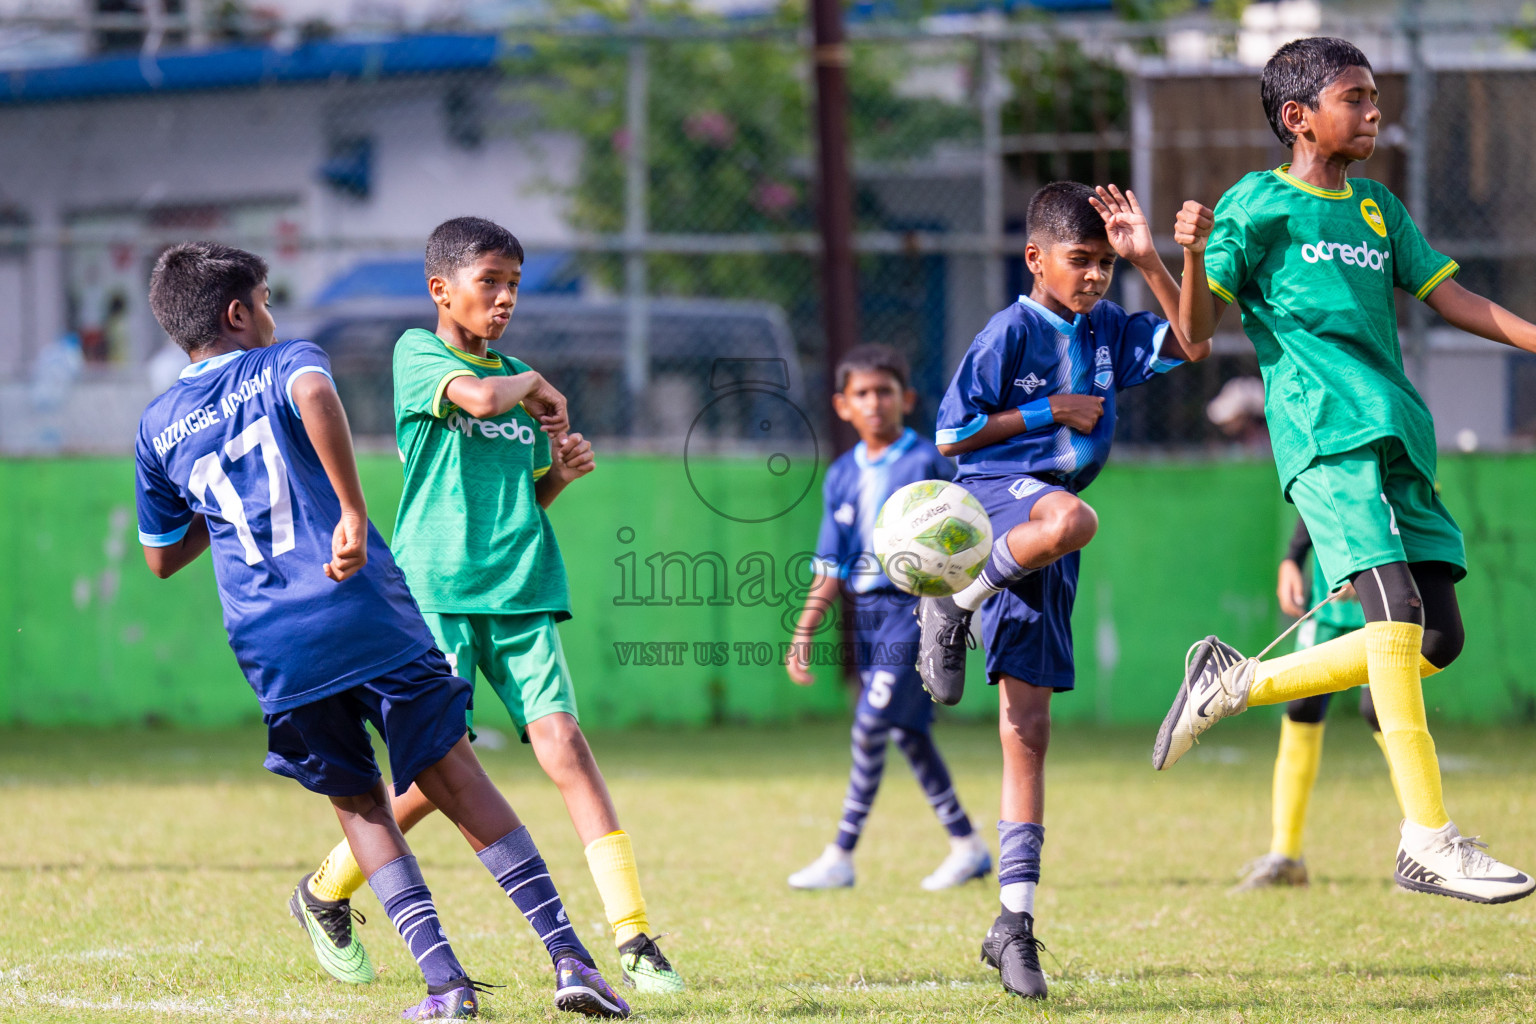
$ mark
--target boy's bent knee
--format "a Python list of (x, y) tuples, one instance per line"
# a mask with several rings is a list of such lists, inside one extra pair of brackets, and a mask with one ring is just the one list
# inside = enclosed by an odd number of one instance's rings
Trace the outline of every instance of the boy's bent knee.
[(1422, 656), (1438, 669), (1446, 669), (1463, 651), (1465, 636), (1459, 618), (1452, 624), (1438, 628), (1426, 626), (1421, 649)]

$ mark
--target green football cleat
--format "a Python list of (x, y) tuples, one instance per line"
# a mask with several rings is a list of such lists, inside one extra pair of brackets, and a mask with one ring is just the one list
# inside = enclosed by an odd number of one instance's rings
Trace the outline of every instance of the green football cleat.
[(305, 875), (289, 899), (289, 911), (309, 936), (317, 961), (324, 970), (339, 981), (351, 984), (366, 984), (375, 980), (376, 975), (366, 950), (354, 933), (353, 920), (365, 924), (364, 915), (350, 907), (350, 900), (328, 901), (319, 899), (310, 892), (308, 885), (311, 875)]
[(681, 993), (685, 988), (685, 983), (661, 951), (655, 941), (643, 932), (619, 947), (622, 980), (642, 994), (663, 995)]

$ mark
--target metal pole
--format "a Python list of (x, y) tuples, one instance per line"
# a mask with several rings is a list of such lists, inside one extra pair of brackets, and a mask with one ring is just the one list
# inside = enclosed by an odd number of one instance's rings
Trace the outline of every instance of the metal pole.
[[(647, 205), (647, 110), (649, 67), (648, 41), (638, 33), (629, 40), (626, 118), (627, 147), (625, 158), (625, 292), (626, 302), (624, 363), (626, 388), (629, 397), (628, 420), (632, 436), (648, 430), (649, 355), (647, 266), (644, 248), (648, 228)], [(629, 0), (630, 25), (638, 29), (646, 19), (645, 0)]]
[[(1407, 138), (1406, 161), (1406, 208), (1422, 233), (1429, 234), (1429, 215), (1427, 174), (1429, 155), (1429, 111), (1432, 87), (1431, 73), (1425, 60), (1422, 35), (1422, 0), (1403, 0), (1404, 27), (1409, 53), (1409, 61), (1404, 119)], [(1427, 311), (1421, 302), (1411, 302), (1408, 306), (1407, 370), (1417, 386), (1423, 388), (1427, 357)]]
[[(1129, 82), (1130, 94), (1130, 140), (1131, 186), (1144, 210), (1151, 216), (1154, 210), (1154, 162), (1153, 141), (1154, 119), (1148, 83), (1139, 68), (1131, 73)], [(1127, 273), (1123, 279), (1127, 286), (1127, 300), (1133, 309), (1146, 309), (1151, 299), (1140, 275)]]
[(1002, 84), (999, 72), (998, 43), (990, 38), (983, 38), (978, 41), (980, 53), (980, 109), (982, 124), (983, 157), (982, 178), (982, 232), (987, 244), (983, 274), (984, 297), (989, 310), (1000, 310), (1006, 303), (1004, 292), (1005, 276), (1002, 248), (1004, 232), (1004, 155), (1002, 151), (1001, 124)]
[[(858, 335), (858, 315), (856, 269), (852, 240), (853, 224), (853, 192), (849, 166), (847, 132), (848, 99), (846, 73), (851, 58), (845, 39), (840, 0), (811, 0), (817, 101), (818, 159), (818, 213), (822, 242), (822, 266), (823, 320), (826, 339), (825, 358), (829, 388), (833, 386), (835, 366), (856, 343)], [(852, 428), (835, 417), (831, 422), (831, 445), (834, 456), (852, 446), (854, 439)]]

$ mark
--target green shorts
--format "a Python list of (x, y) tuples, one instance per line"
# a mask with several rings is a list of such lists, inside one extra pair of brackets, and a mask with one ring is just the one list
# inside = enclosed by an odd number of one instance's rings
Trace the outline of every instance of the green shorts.
[[(472, 682), (477, 667), (506, 707), (525, 743), (528, 723), (561, 711), (577, 718), (576, 698), (555, 621), (550, 613), (514, 614), (450, 614), (426, 612), (423, 617), (455, 672)], [(466, 716), (472, 729), (473, 711)]]
[(1434, 485), (1418, 471), (1398, 439), (1386, 438), (1344, 453), (1318, 457), (1290, 483), (1288, 495), (1306, 523), (1317, 558), (1331, 589), (1336, 589), (1361, 571), (1393, 562), (1441, 561), (1453, 565), (1457, 581), (1467, 573), (1462, 533), (1436, 493)]

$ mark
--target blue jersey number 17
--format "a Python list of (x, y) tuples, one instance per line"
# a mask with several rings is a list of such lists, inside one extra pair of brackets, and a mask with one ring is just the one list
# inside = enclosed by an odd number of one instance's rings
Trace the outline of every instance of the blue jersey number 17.
[[(224, 445), (224, 455), (232, 462), (240, 460), (259, 447), (268, 478), (272, 558), (294, 549), (295, 542), (291, 492), (286, 464), (272, 429), (269, 416), (261, 416)], [(198, 500), (207, 504), (209, 490), (222, 518), (234, 527), (243, 549), (246, 563), (253, 566), (262, 560), (239, 493), (221, 465), (220, 452), (214, 451), (203, 456), (194, 463), (187, 486)]]

